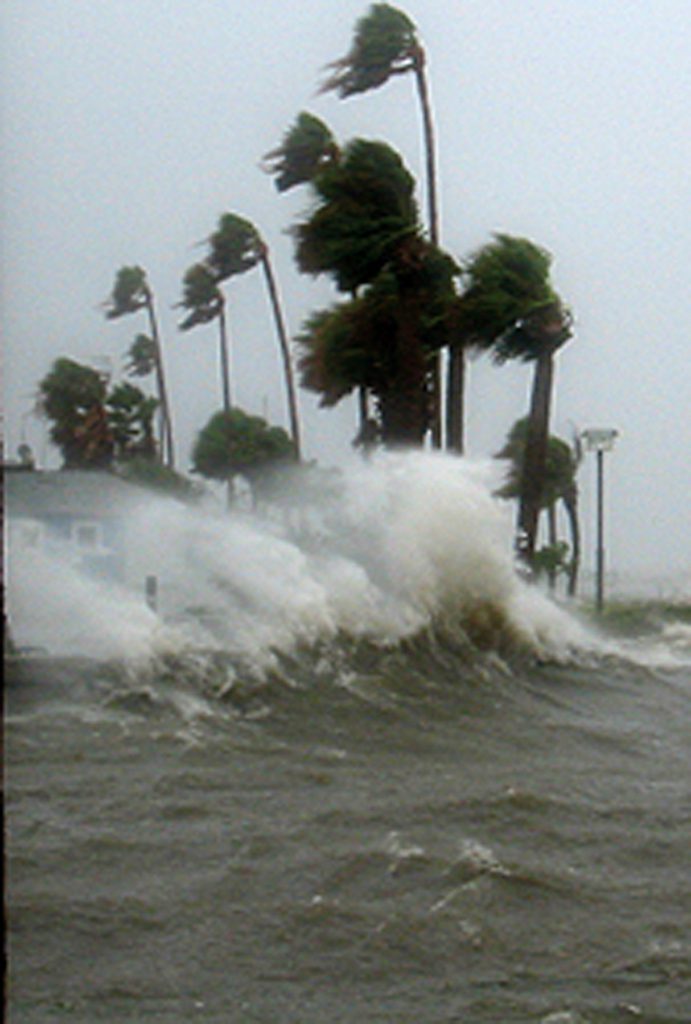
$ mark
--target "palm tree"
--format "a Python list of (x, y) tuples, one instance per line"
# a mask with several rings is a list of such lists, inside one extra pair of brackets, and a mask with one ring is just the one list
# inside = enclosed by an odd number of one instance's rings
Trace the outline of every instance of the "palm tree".
[[(541, 496), (541, 509), (547, 510), (549, 525), (549, 545), (553, 551), (559, 546), (556, 528), (556, 507), (558, 500), (563, 503), (569, 525), (571, 544), (571, 556), (567, 565), (567, 591), (570, 597), (575, 595), (580, 564), (581, 545), (578, 506), (578, 489), (576, 476), (580, 458), (580, 451), (557, 436), (549, 435), (548, 440), (545, 468)], [(523, 470), (529, 422), (527, 417), (516, 422), (510, 430), (505, 445), (496, 457), (509, 460), (505, 482), (498, 492), (499, 497), (520, 499), (524, 476)], [(550, 573), (550, 582), (553, 586), (553, 573)]]
[(52, 422), (50, 433), (51, 441), (61, 450), (64, 468), (69, 469), (103, 468), (109, 466), (113, 457), (113, 437), (108, 422), (105, 406), (107, 386), (106, 378), (96, 370), (65, 357), (55, 359), (48, 373), (39, 384), (39, 398), (38, 407), (41, 413)]
[(165, 462), (171, 469), (174, 465), (174, 448), (170, 407), (168, 399), (163, 365), (161, 341), (155, 312), (153, 294), (148, 282), (145, 271), (139, 266), (125, 266), (118, 270), (111, 295), (104, 305), (107, 319), (114, 319), (145, 309), (148, 315), (156, 374), (158, 395), (161, 413), (161, 448)]
[[(413, 21), (402, 11), (386, 3), (375, 3), (370, 6), (367, 13), (356, 22), (351, 48), (345, 56), (327, 65), (329, 73), (321, 88), (321, 92), (334, 91), (342, 99), (380, 87), (395, 76), (412, 73), (415, 79), (422, 120), (426, 170), (429, 237), (433, 245), (439, 245), (439, 224), (436, 173), (435, 132), (426, 73), (426, 54)], [(463, 375), (457, 364), (463, 357), (462, 352), (455, 348), (450, 351), (449, 370), (449, 392), (446, 400), (459, 408), (463, 397), (457, 390)], [(435, 409), (433, 432), (434, 442), (437, 447), (441, 446), (439, 365), (437, 365), (433, 378)], [(457, 435), (453, 443), (458, 444)]]
[(549, 279), (551, 255), (526, 239), (497, 234), (493, 241), (482, 248), (469, 260), (465, 268), (466, 288), (459, 304), (459, 333), (465, 344), (491, 350), (496, 360), (518, 359), (533, 362), (535, 367), (530, 403), (519, 511), (519, 530), (524, 557), (530, 564), (533, 560), (545, 466), (555, 354), (571, 336), (571, 317), (554, 290)]
[(178, 306), (189, 312), (179, 325), (180, 330), (186, 331), (201, 324), (205, 324), (217, 319), (219, 324), (219, 344), (222, 394), (224, 411), (229, 412), (231, 407), (230, 363), (224, 297), (218, 285), (216, 276), (205, 263), (197, 263), (187, 270), (183, 279), (183, 297)]
[[(311, 362), (319, 366), (320, 336), (326, 329), (331, 355), (323, 378), (325, 402), (331, 401), (328, 375), (333, 373), (337, 391), (344, 380), (349, 392), (355, 385), (371, 390), (376, 395), (384, 443), (420, 443), (430, 423), (430, 383), (437, 352), (448, 342), (457, 298), (452, 281), (458, 269), (451, 259), (424, 239), (414, 197), (414, 181), (397, 153), (385, 143), (356, 139), (346, 146), (339, 161), (325, 169), (311, 182), (317, 201), (308, 219), (293, 228), (299, 270), (314, 274), (328, 273), (341, 292), (357, 296), (319, 323), (316, 333), (310, 323), (301, 339), (303, 350), (302, 370), (305, 387), (315, 380)], [(345, 370), (339, 365), (339, 345), (345, 362)]]
[(218, 283), (248, 271), (260, 264), (263, 271), (282, 357), (292, 438), (296, 458), (300, 460), (300, 431), (297, 400), (287, 334), (275, 277), (268, 247), (253, 224), (235, 213), (225, 213), (220, 217), (216, 231), (209, 237), (209, 252), (205, 263)]
[(139, 388), (127, 381), (115, 385), (108, 395), (106, 401), (108, 420), (115, 448), (115, 457), (119, 460), (129, 460), (135, 458), (151, 459), (155, 457), (156, 449), (153, 433), (153, 419), (158, 403), (156, 399), (148, 396)]

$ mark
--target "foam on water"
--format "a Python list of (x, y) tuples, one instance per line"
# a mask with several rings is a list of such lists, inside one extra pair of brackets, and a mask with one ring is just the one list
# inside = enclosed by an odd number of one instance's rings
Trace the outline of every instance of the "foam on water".
[[(11, 551), (9, 582), (10, 617), (16, 643), (42, 646), (51, 653), (135, 658), (196, 645), (225, 650), (258, 667), (269, 667), (276, 651), (286, 652), (343, 636), (389, 645), (429, 629), (465, 630), (490, 646), (500, 633), (544, 656), (561, 657), (576, 649), (592, 648), (595, 642), (573, 617), (519, 578), (512, 559), (513, 510), (492, 497), (495, 469), (491, 464), (422, 453), (388, 454), (344, 470), (337, 494), (295, 504), (295, 490), (282, 515), (271, 516), (188, 507), (167, 499), (149, 498), (129, 512), (129, 588), (89, 578), (65, 556)], [(148, 574), (159, 578), (159, 615), (145, 605), (142, 583)]]

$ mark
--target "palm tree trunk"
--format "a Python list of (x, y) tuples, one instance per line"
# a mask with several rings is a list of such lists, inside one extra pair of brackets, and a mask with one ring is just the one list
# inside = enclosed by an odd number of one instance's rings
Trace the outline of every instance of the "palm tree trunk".
[(534, 557), (538, 522), (543, 489), (548, 439), (550, 410), (554, 364), (552, 347), (545, 347), (536, 360), (535, 372), (532, 391), (527, 435), (521, 480), (518, 523), (521, 534), (520, 550), (526, 562), (532, 566)]
[[(547, 508), (548, 524), (548, 543), (552, 550), (556, 550), (558, 541), (557, 522), (556, 503), (552, 502)], [(548, 573), (548, 584), (551, 591), (556, 589), (557, 574), (556, 568), (551, 564)]]
[[(434, 246), (439, 246), (439, 222), (437, 192), (435, 140), (434, 125), (425, 70), (426, 56), (422, 46), (417, 46), (413, 55), (413, 67), (422, 117), (426, 172), (428, 216), (430, 240)], [(434, 360), (432, 374), (432, 445), (438, 449), (442, 447), (441, 380), (441, 360), (438, 354)]]
[(147, 286), (145, 294), (146, 307), (149, 319), (151, 336), (154, 344), (155, 371), (162, 418), (161, 433), (161, 452), (164, 463), (170, 468), (174, 468), (174, 449), (170, 405), (168, 400), (162, 356), (162, 350), (156, 315), (154, 310), (153, 295)]
[(568, 575), (567, 592), (569, 597), (574, 597), (576, 593), (581, 551), (580, 538), (580, 527), (578, 513), (578, 505), (576, 487), (565, 492), (562, 496), (569, 523), (571, 538), (571, 558)]
[(261, 260), (264, 272), (283, 361), (292, 439), (294, 444), (296, 461), (301, 461), (301, 443), (297, 400), (287, 334), (275, 279), (270, 260), (267, 246), (262, 243), (261, 254)]
[(461, 455), (464, 451), (464, 417), (463, 402), (465, 379), (465, 354), (462, 348), (454, 347), (449, 348), (447, 371), (446, 441), (447, 449)]
[(227, 414), (231, 408), (231, 403), (230, 366), (227, 327), (225, 315), (225, 301), (221, 300), (218, 317), (219, 321), (219, 342), (223, 404), (224, 410)]

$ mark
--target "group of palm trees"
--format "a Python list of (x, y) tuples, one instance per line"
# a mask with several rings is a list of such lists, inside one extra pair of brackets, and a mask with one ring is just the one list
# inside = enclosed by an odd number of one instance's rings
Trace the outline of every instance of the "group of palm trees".
[[(516, 358), (534, 363), (534, 381), (515, 486), (522, 551), (529, 561), (534, 556), (539, 514), (544, 505), (554, 356), (571, 336), (571, 316), (550, 282), (551, 255), (527, 239), (500, 234), (460, 264), (440, 247), (434, 132), (423, 45), (413, 21), (403, 12), (385, 3), (374, 3), (357, 22), (347, 55), (329, 65), (321, 89), (345, 98), (374, 89), (401, 75), (413, 75), (420, 107), (425, 148), (427, 224), (423, 224), (415, 199), (415, 182), (398, 153), (385, 143), (356, 138), (341, 146), (321, 119), (303, 111), (262, 163), (280, 192), (305, 184), (315, 200), (307, 216), (291, 228), (299, 272), (330, 277), (340, 300), (309, 315), (295, 340), (301, 385), (319, 394), (322, 405), (334, 405), (347, 395), (358, 394), (361, 419), (359, 439), (365, 444), (420, 445), (427, 442), (461, 454), (464, 447), (464, 361), (470, 349), (489, 351), (498, 362)], [(224, 213), (208, 239), (208, 254), (185, 273), (182, 284), (182, 331), (214, 321), (218, 324), (224, 414), (232, 411), (232, 388), (223, 283), (260, 265), (268, 291), (282, 357), (293, 449), (299, 460), (301, 445), (298, 409), (287, 333), (268, 247), (253, 224), (236, 213)], [(105, 312), (111, 318), (142, 310), (147, 313), (150, 335), (140, 335), (130, 353), (133, 364), (142, 359), (155, 371), (161, 418), (161, 455), (168, 466), (174, 463), (171, 417), (153, 298), (145, 273), (139, 266), (120, 269)], [(446, 365), (446, 386), (440, 382)]]

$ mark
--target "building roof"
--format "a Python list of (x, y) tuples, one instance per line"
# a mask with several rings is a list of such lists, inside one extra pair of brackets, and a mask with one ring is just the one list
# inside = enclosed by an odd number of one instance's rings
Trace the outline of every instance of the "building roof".
[(50, 516), (68, 516), (74, 518), (104, 518), (121, 514), (123, 505), (142, 498), (143, 492), (141, 488), (110, 473), (92, 470), (39, 470), (31, 471), (12, 469), (4, 472), (4, 496), (7, 515), (17, 517), (42, 518)]

